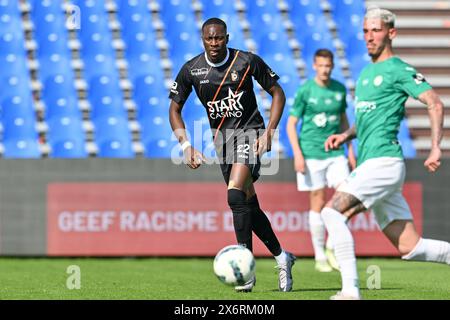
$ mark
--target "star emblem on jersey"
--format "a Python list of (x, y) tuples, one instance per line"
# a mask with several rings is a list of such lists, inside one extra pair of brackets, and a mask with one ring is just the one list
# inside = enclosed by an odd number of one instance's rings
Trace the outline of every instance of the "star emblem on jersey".
[(235, 82), (238, 81), (239, 77), (239, 76), (236, 70), (232, 70), (231, 73), (231, 80)]
[(336, 93), (335, 96), (336, 101), (341, 101), (343, 97), (342, 94), (338, 93)]
[(369, 80), (368, 79), (364, 79), (362, 82), (362, 85), (365, 86), (369, 83)]
[(222, 99), (215, 101), (211, 101), (207, 102), (209, 116), (211, 119), (215, 119), (227, 117), (241, 118), (244, 109), (240, 101), (244, 92), (244, 91), (234, 94), (230, 87), (228, 89), (228, 96)]
[(377, 87), (381, 85), (383, 81), (383, 76), (379, 75), (375, 77), (373, 81), (374, 86), (378, 86)]

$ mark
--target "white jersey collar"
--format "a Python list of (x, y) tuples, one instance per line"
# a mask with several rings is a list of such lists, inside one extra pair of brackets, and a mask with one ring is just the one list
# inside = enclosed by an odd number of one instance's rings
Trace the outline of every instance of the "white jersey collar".
[(223, 61), (222, 61), (218, 63), (214, 63), (210, 61), (209, 60), (207, 56), (206, 52), (204, 53), (206, 61), (210, 66), (215, 67), (220, 67), (222, 66), (228, 61), (230, 54), (229, 48), (227, 48), (227, 52), (226, 56)]

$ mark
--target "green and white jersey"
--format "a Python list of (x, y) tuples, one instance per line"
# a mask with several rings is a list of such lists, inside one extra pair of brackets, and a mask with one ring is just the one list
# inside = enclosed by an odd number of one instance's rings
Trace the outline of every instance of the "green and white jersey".
[(397, 57), (392, 57), (381, 62), (368, 65), (362, 71), (356, 84), (355, 99), (356, 124), (357, 136), (359, 142), (358, 151), (358, 166), (368, 159), (382, 157), (396, 157), (403, 158), (402, 150), (397, 138), (400, 125), (405, 113), (405, 103), (409, 95), (416, 99), (420, 94), (432, 88), (421, 74), (414, 68)]
[(306, 159), (317, 159), (321, 160), (342, 155), (344, 155), (344, 149), (325, 151), (324, 143), (328, 137), (341, 131), (341, 114), (344, 113), (347, 107), (346, 98), (346, 89), (344, 85), (337, 81), (330, 79), (328, 87), (323, 87), (317, 84), (314, 79), (310, 79), (303, 84), (297, 91), (294, 103), (290, 111), (290, 115), (302, 120), (302, 127), (299, 136), (299, 143), (303, 154)]

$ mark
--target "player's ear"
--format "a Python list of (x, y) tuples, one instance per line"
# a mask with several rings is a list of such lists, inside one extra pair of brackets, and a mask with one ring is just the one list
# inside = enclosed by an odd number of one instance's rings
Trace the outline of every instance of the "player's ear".
[(226, 44), (228, 44), (229, 40), (229, 34), (227, 34), (226, 37)]
[(396, 37), (397, 33), (397, 29), (395, 28), (390, 28), (388, 32), (389, 39), (392, 40)]

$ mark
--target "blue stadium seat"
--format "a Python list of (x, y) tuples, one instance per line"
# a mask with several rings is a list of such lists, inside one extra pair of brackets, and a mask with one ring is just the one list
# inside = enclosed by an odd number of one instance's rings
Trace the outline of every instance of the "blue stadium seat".
[(160, 58), (146, 53), (142, 53), (137, 57), (128, 57), (128, 61), (129, 65), (128, 70), (130, 79), (133, 83), (140, 77), (150, 75), (154, 75), (159, 81), (163, 81), (164, 78), (163, 71), (160, 65)]
[(92, 56), (86, 57), (84, 59), (84, 77), (88, 83), (95, 77), (103, 76), (107, 76), (115, 79), (119, 79), (119, 74), (116, 65), (116, 61), (114, 57), (106, 54), (97, 54)]
[(68, 42), (69, 42), (67, 33), (63, 30), (58, 31), (54, 31), (40, 35), (36, 35), (36, 39), (38, 44), (37, 49), (37, 55), (39, 58), (44, 56), (48, 56), (54, 54), (56, 54), (70, 58), (70, 51), (68, 46)]
[(193, 8), (191, 2), (192, 1), (176, 0), (167, 1), (165, 0), (157, 0), (160, 7), (160, 13), (162, 18), (165, 23), (177, 21), (180, 21), (180, 16), (185, 15), (189, 16), (189, 20), (194, 20), (194, 15)]
[(144, 143), (148, 141), (159, 139), (170, 139), (172, 136), (172, 129), (170, 125), (169, 120), (167, 116), (167, 112), (162, 114), (155, 114), (154, 116), (138, 119), (141, 126), (141, 139)]
[(343, 41), (345, 42), (347, 38), (357, 32), (361, 32), (363, 25), (363, 18), (365, 11), (365, 5), (364, 0), (334, 0), (329, 3), (333, 6), (331, 11), (333, 19), (337, 25), (339, 34)]
[(12, 32), (7, 32), (9, 33), (4, 33), (0, 35), (0, 51), (3, 56), (10, 54), (25, 54), (24, 39), (23, 34)]
[(65, 139), (55, 142), (50, 143), (51, 148), (50, 157), (53, 158), (85, 158), (89, 156), (86, 151), (85, 144), (84, 140), (80, 138), (75, 138), (73, 139)]
[(143, 54), (149, 55), (154, 57), (159, 60), (160, 54), (159, 50), (156, 45), (156, 38), (154, 34), (150, 31), (141, 31), (136, 33), (132, 34), (125, 38), (126, 44), (126, 55), (128, 59), (133, 60), (138, 59)]
[[(168, 117), (169, 110), (168, 109), (167, 97), (160, 97), (154, 96), (156, 97), (151, 97), (147, 100), (137, 101), (138, 108), (137, 111), (137, 120), (145, 122), (152, 118), (156, 116), (163, 117)], [(162, 104), (162, 100), (166, 102), (165, 104)]]
[(153, 33), (153, 28), (151, 20), (151, 15), (147, 13), (135, 13), (130, 16), (120, 16), (122, 27), (122, 35), (125, 39), (132, 38), (135, 34), (140, 33)]
[(0, 15), (7, 14), (19, 14), (19, 9), (18, 4), (16, 1), (8, 0), (3, 0), (1, 1), (0, 2)]
[(246, 11), (248, 16), (251, 21), (256, 17), (259, 17), (265, 14), (275, 14), (279, 12), (278, 5), (278, 1), (276, 0), (261, 0), (257, 1), (251, 0), (244, 0), (243, 2), (245, 3), (246, 7)]
[(87, 17), (93, 14), (99, 14), (97, 15), (106, 14), (105, 1), (103, 0), (72, 0), (72, 3), (80, 7), (81, 12)]
[(105, 97), (109, 97), (113, 100), (118, 100), (123, 101), (123, 94), (121, 89), (119, 85), (119, 81), (118, 77), (113, 77), (105, 75), (97, 76), (92, 78), (89, 84), (88, 96), (90, 101), (93, 103), (97, 102), (98, 103)]
[(10, 96), (1, 101), (0, 105), (1, 109), (1, 118), (3, 123), (11, 121), (18, 117), (33, 118), (33, 120), (35, 116), (33, 104), (31, 96), (26, 97), (18, 96)]
[[(136, 102), (138, 102), (138, 110), (140, 110), (148, 105), (158, 105), (163, 104), (169, 93), (168, 89), (165, 88), (164, 82), (162, 77), (157, 77), (154, 75), (151, 74), (138, 77), (134, 82), (134, 89), (133, 96)], [(156, 100), (149, 100), (156, 97)], [(168, 104), (166, 100), (166, 105)]]
[(273, 55), (278, 53), (290, 55), (291, 51), (289, 44), (289, 40), (287, 34), (284, 32), (277, 32), (273, 31), (265, 34), (260, 37), (258, 41), (258, 49), (259, 47), (258, 53), (263, 56)]
[(31, 100), (25, 100), (20, 97), (16, 96), (7, 99), (1, 103), (2, 111), (1, 115), (3, 127), (3, 139), (37, 139), (36, 122), (33, 106)]
[(22, 54), (12, 54), (2, 55), (0, 51), (0, 63), (2, 67), (0, 70), (0, 77), (7, 77), (16, 76), (21, 77), (29, 75), (28, 65), (26, 56)]
[(221, 14), (230, 15), (228, 16), (236, 15), (237, 13), (235, 9), (235, 4), (233, 1), (221, 0), (216, 0), (212, 1), (206, 0), (201, 0), (200, 2), (202, 3), (203, 9), (203, 15), (204, 19), (202, 20), (205, 20), (212, 17), (217, 17), (221, 15)]
[(128, 118), (114, 115), (109, 115), (104, 117), (94, 118), (93, 121), (95, 128), (95, 139), (96, 143), (100, 145), (104, 141), (120, 139), (125, 139), (131, 141), (131, 133), (129, 129), (128, 122)]
[(43, 99), (46, 104), (51, 104), (56, 103), (56, 101), (62, 98), (77, 97), (77, 94), (74, 85), (74, 78), (70, 77), (66, 75), (58, 75), (53, 76), (49, 77), (44, 83), (42, 94)]
[(50, 144), (55, 144), (61, 141), (65, 141), (72, 140), (70, 141), (80, 140), (85, 141), (85, 132), (83, 128), (83, 123), (80, 117), (72, 115), (56, 115), (51, 118), (47, 120), (48, 127), (47, 138)]
[(145, 157), (150, 158), (172, 158), (170, 157), (181, 158), (182, 156), (182, 151), (180, 146), (178, 142), (170, 139), (171, 138), (159, 138), (161, 139), (156, 139), (145, 142), (145, 148), (144, 153)]
[(116, 139), (118, 138), (110, 140), (106, 140), (100, 143), (99, 147), (99, 151), (97, 156), (101, 157), (116, 158), (134, 158), (135, 156), (132, 146), (131, 140), (125, 138), (123, 139)]
[(37, 1), (32, 1), (31, 6), (31, 17), (34, 23), (34, 31), (43, 34), (45, 30), (52, 32), (56, 31), (56, 26), (62, 27), (65, 26), (64, 12), (63, 9), (62, 2), (57, 0), (39, 0)]
[(250, 20), (252, 28), (252, 35), (255, 40), (259, 45), (259, 50), (264, 49), (262, 48), (266, 46), (261, 38), (268, 37), (265, 35), (275, 33), (280, 34), (280, 36), (284, 34), (287, 38), (286, 30), (284, 24), (284, 18), (277, 12), (272, 13), (265, 13), (261, 15), (257, 15), (253, 16), (252, 20)]
[(9, 96), (19, 96), (25, 99), (31, 99), (31, 82), (30, 78), (28, 74), (20, 74), (18, 75), (10, 76), (2, 78), (0, 84), (0, 101), (2, 101)]
[(49, 79), (58, 75), (62, 75), (68, 79), (72, 79), (75, 77), (74, 72), (71, 66), (71, 58), (68, 56), (57, 54), (56, 53), (51, 55), (39, 57), (38, 62), (39, 60), (39, 70), (38, 72), (41, 82), (45, 83)]
[(131, 0), (117, 0), (116, 2), (118, 6), (118, 13), (121, 18), (125, 17), (126, 18), (130, 17), (134, 14), (138, 14), (145, 15), (145, 13), (150, 20), (150, 15), (147, 1)]
[(56, 117), (62, 117), (66, 116), (81, 119), (81, 112), (78, 105), (78, 101), (76, 97), (72, 96), (66, 97), (64, 96), (54, 101), (50, 101), (45, 103), (45, 119), (50, 119)]
[(81, 54), (84, 59), (88, 57), (92, 57), (100, 54), (106, 56), (115, 57), (115, 53), (114, 49), (112, 45), (112, 37), (110, 33), (100, 32), (95, 32), (84, 37), (80, 39), (82, 44), (81, 50)]
[(38, 141), (35, 139), (8, 139), (3, 141), (4, 150), (3, 157), (8, 159), (23, 158), (40, 158), (41, 154)]
[[(290, 16), (293, 17), (306, 20), (308, 15), (317, 16), (321, 16), (323, 13), (321, 6), (320, 1), (310, 0), (292, 0), (288, 1), (289, 11)], [(298, 25), (301, 27), (303, 25)]]

